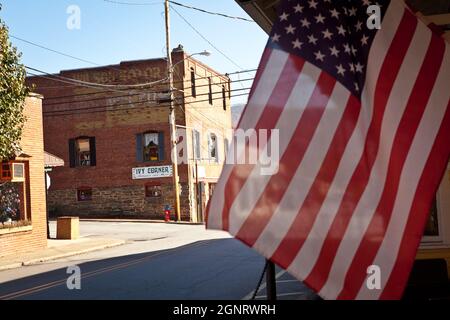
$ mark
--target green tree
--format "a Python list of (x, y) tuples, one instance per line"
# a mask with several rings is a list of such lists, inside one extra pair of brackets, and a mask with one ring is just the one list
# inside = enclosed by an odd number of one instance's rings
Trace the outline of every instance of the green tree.
[(13, 45), (9, 42), (8, 29), (4, 22), (0, 18), (0, 159), (7, 159), (13, 156), (21, 150), (19, 145), (25, 118), (23, 114), (24, 103), (29, 91), (25, 83), (26, 75), (26, 69), (20, 62), (21, 55)]

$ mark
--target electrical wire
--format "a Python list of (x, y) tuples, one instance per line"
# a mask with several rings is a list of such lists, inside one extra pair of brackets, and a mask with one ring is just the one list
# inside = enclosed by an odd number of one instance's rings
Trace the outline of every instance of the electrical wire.
[[(107, 112), (125, 111), (129, 110), (136, 109), (136, 106), (126, 108), (110, 109), (109, 110), (106, 108), (113, 108), (119, 106), (132, 105), (137, 104), (148, 103), (148, 100), (143, 102), (132, 102), (124, 104), (114, 105), (103, 106), (103, 110), (96, 110), (85, 112), (78, 112), (56, 113), (55, 115), (54, 111), (43, 112), (43, 115), (47, 117), (58, 116), (65, 116), (76, 115), (96, 113)], [(250, 93), (241, 93), (243, 94), (230, 95), (231, 98), (235, 97), (248, 96)], [(169, 105), (158, 104), (160, 105), (142, 106), (145, 107), (168, 107)], [(191, 104), (199, 103), (209, 101), (209, 100), (203, 100), (199, 101), (189, 102)], [(211, 108), (216, 107), (211, 105), (206, 107), (196, 107), (196, 109), (201, 108)], [(218, 100), (222, 100), (222, 98), (213, 98), (213, 101)]]
[[(75, 56), (64, 53), (60, 51), (55, 50), (47, 47), (30, 41), (16, 36), (9, 34), (10, 37), (23, 42), (48, 51), (67, 57), (83, 62), (96, 66), (101, 66), (101, 65), (95, 62), (90, 61), (85, 59), (79, 58)], [(114, 69), (117, 70), (119, 69)]]
[(240, 69), (243, 70), (243, 68), (239, 65), (232, 59), (229, 57), (221, 50), (216, 46), (209, 40), (199, 31), (182, 15), (174, 8), (171, 6), (170, 6), (173, 11), (192, 29), (204, 40), (212, 47), (229, 61), (234, 65)]
[[(152, 102), (156, 102), (159, 100), (151, 100), (147, 99), (144, 101), (132, 101), (127, 103), (121, 104), (111, 105), (111, 104), (99, 106), (88, 107), (67, 109), (55, 110), (44, 112), (44, 114), (49, 115), (55, 115), (59, 113), (66, 116), (67, 112), (72, 113), (76, 111), (84, 111), (79, 113), (87, 113), (86, 110), (93, 110), (102, 109), (98, 112), (108, 111), (112, 111), (107, 108), (117, 107), (127, 105), (138, 104)], [(76, 103), (87, 102), (99, 100), (110, 99), (125, 98), (139, 95), (143, 96), (154, 93), (155, 92), (142, 92), (133, 95), (129, 94), (120, 96), (106, 97), (102, 97), (94, 98), (86, 100), (80, 100), (65, 102), (46, 104), (46, 106), (51, 105), (59, 105), (69, 103), (69, 104)], [(200, 94), (196, 95), (196, 97), (199, 96), (211, 95), (212, 96), (219, 94), (223, 94), (223, 91), (219, 92), (216, 92)], [(248, 90), (251, 88), (244, 88), (240, 89), (228, 90), (227, 89), (229, 98), (231, 98), (231, 92), (246, 90)], [(209, 98), (206, 100), (194, 101), (190, 103), (206, 102), (210, 100)], [(210, 99), (213, 101), (224, 98), (222, 97)], [(191, 98), (194, 96), (184, 96), (184, 99)], [(238, 96), (247, 95), (247, 93), (240, 95), (233, 95)], [(189, 103), (185, 99), (184, 102)], [(158, 106), (162, 106), (161, 104)]]
[[(216, 124), (218, 126), (222, 126), (223, 130), (224, 128), (224, 127), (216, 121), (212, 120), (208, 117), (198, 110), (198, 108), (193, 107), (193, 110), (195, 110), (202, 115), (211, 122)], [(186, 115), (186, 111), (183, 109), (182, 104), (183, 102), (188, 104), (191, 106), (192, 106), (189, 101), (185, 100), (190, 97), (187, 97), (185, 96), (182, 102), (178, 104)], [(207, 95), (212, 98), (208, 98), (208, 100), (211, 104), (213, 98), (213, 94), (212, 92), (208, 92), (208, 93), (196, 95), (196, 96)], [(223, 94), (222, 95), (222, 100), (224, 100), (223, 91), (217, 93)], [(178, 76), (180, 76), (177, 70), (175, 70), (175, 74)], [(189, 115), (193, 115), (192, 111)], [(231, 91), (231, 88), (229, 88), (229, 91)], [(175, 96), (175, 100), (177, 99)], [(199, 121), (202, 122), (202, 120)], [(229, 95), (230, 97), (230, 92)]]
[(208, 11), (206, 10), (191, 6), (185, 5), (181, 3), (169, 0), (168, 2), (174, 5), (180, 6), (186, 8), (198, 11), (204, 13), (212, 15), (215, 15), (227, 18), (245, 21), (254, 23), (255, 21), (253, 20), (237, 16), (231, 16), (226, 14), (215, 12)]
[[(227, 14), (216, 12), (214, 12), (199, 8), (193, 6), (189, 6), (181, 3), (169, 0), (168, 2), (174, 5), (175, 5), (189, 9), (198, 11), (204, 13), (223, 17), (232, 19), (245, 21), (254, 23), (255, 21), (245, 18), (237, 16), (232, 16)], [(107, 2), (115, 4), (125, 5), (136, 6), (140, 6), (155, 5), (164, 3), (162, 1), (150, 3), (146, 2), (126, 2), (111, 0), (104, 0), (102, 1)]]
[[(152, 91), (142, 91), (144, 92), (133, 94), (120, 95), (114, 96), (107, 96), (97, 97), (86, 99), (80, 100), (76, 100), (57, 102), (45, 103), (46, 108), (48, 106), (67, 104), (83, 103), (101, 100), (112, 99), (131, 97), (139, 98), (139, 96), (147, 98), (151, 95), (166, 94), (170, 93), (167, 91), (154, 92)], [(194, 96), (190, 95), (184, 97), (186, 98), (195, 98), (199, 96), (204, 96), (209, 95), (209, 91), (208, 93), (197, 94)], [(211, 93), (213, 95), (222, 94), (222, 91), (216, 91)], [(238, 91), (250, 89), (251, 88), (243, 88), (239, 89), (231, 90), (232, 91)], [(227, 93), (230, 90), (226, 90)], [(159, 99), (154, 99), (157, 100)]]
[(152, 82), (137, 84), (113, 84), (115, 85), (109, 84), (105, 84), (83, 81), (79, 80), (65, 77), (58, 75), (53, 75), (41, 70), (27, 66), (24, 66), (28, 69), (36, 72), (40, 72), (48, 75), (69, 81), (73, 83), (84, 85), (103, 88), (114, 88), (118, 89), (123, 88), (123, 89), (132, 88), (141, 88), (158, 84), (164, 82), (168, 80), (168, 77), (163, 79), (157, 80)]
[[(71, 86), (80, 87), (85, 87), (92, 88), (92, 86), (87, 85), (75, 84), (69, 83), (69, 78), (58, 76), (64, 80), (64, 81), (55, 78), (51, 78), (29, 72), (27, 72), (33, 76), (41, 77), (63, 83), (70, 84), (68, 86), (58, 87), (43, 87), (37, 86), (37, 89), (46, 89), (53, 88), (51, 89), (66, 88)], [(80, 93), (71, 95), (59, 96), (55, 96), (44, 98), (47, 100), (73, 97), (84, 96), (99, 94), (109, 92), (112, 90), (105, 90), (103, 91), (92, 92), (84, 93)], [(244, 73), (250, 73), (256, 71), (256, 69), (250, 69), (246, 70), (228, 73), (224, 75), (216, 75), (211, 78), (220, 77), (228, 77), (231, 75), (236, 75)], [(254, 78), (247, 78), (249, 79), (236, 80), (232, 80), (231, 82), (246, 81), (250, 81)], [(180, 80), (173, 83), (176, 84), (181, 84), (186, 82), (190, 80)], [(53, 75), (45, 71), (40, 72), (53, 77), (56, 77), (56, 75)], [(210, 78), (208, 77), (200, 77), (195, 80), (200, 80)], [(115, 90), (118, 92), (130, 92), (127, 90)], [(218, 84), (225, 84), (229, 82), (221, 82)], [(208, 84), (204, 85), (200, 85), (197, 87), (207, 86)], [(188, 87), (184, 89), (187, 90), (193, 87)], [(92, 89), (101, 90), (98, 88), (94, 88)], [(160, 91), (154, 91), (156, 93)]]
[[(150, 103), (157, 103), (157, 101), (146, 100), (144, 101), (135, 101), (129, 102), (122, 104), (118, 104), (114, 105), (110, 104), (98, 106), (87, 107), (79, 108), (75, 108), (55, 110), (47, 111), (43, 112), (43, 114), (51, 114), (63, 112), (70, 112), (79, 111), (92, 110), (103, 109), (100, 111), (110, 111), (104, 108), (114, 107), (133, 104)], [(184, 101), (187, 103), (191, 104), (203, 102), (210, 102), (209, 98), (204, 100), (199, 100), (190, 102)], [(162, 103), (152, 107), (164, 107), (170, 105)], [(252, 88), (245, 88), (243, 89), (238, 89), (232, 90), (232, 92), (237, 91), (249, 90)], [(223, 97), (217, 97), (212, 99), (213, 101), (218, 100), (223, 100)], [(211, 105), (206, 107), (201, 108), (211, 108), (216, 106)], [(193, 96), (187, 96), (183, 99), (191, 98)], [(217, 92), (214, 94), (221, 93), (223, 92)], [(87, 100), (83, 102), (88, 102)]]
[[(74, 82), (70, 82), (66, 80), (58, 78), (54, 78), (57, 76), (48, 73), (44, 73), (48, 76), (37, 74), (27, 71), (27, 74), (32, 76), (39, 77), (55, 81), (59, 82), (72, 84)], [(81, 84), (78, 86), (82, 87), (86, 87), (94, 89), (98, 89), (97, 87), (86, 85), (81, 85)], [(122, 93), (125, 91), (121, 91), (112, 89), (107, 89), (106, 91), (114, 92), (118, 92)]]
[(144, 3), (140, 2), (141, 3), (135, 2), (126, 2), (110, 0), (103, 0), (104, 2), (108, 2), (110, 3), (123, 5), (138, 6), (145, 6), (154, 5), (158, 5), (164, 3), (161, 1), (157, 2), (153, 2), (149, 3), (148, 2)]

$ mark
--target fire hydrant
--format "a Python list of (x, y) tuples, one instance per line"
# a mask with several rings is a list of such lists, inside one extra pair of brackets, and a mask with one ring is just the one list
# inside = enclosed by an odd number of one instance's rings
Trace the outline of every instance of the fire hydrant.
[(165, 222), (170, 222), (170, 217), (171, 211), (170, 206), (166, 205), (164, 209), (165, 217)]

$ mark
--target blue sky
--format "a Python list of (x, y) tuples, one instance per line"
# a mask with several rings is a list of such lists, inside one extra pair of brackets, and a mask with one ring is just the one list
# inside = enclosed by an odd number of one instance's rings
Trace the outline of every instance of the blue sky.
[[(10, 29), (10, 34), (71, 55), (103, 65), (117, 63), (121, 61), (165, 56), (164, 11), (162, 1), (152, 0), (121, 0), (121, 2), (154, 3), (147, 6), (132, 6), (110, 3), (100, 0), (0, 0), (3, 5), (0, 15)], [(239, 66), (245, 69), (256, 68), (268, 37), (257, 24), (210, 15), (175, 6), (174, 8), (211, 42)], [(223, 56), (192, 30), (173, 10), (171, 14), (172, 48), (182, 43), (188, 53), (192, 53), (207, 50), (213, 54), (208, 57), (199, 57), (203, 62), (223, 73), (237, 71), (238, 67)], [(11, 38), (14, 45), (23, 53), (22, 62), (28, 66), (50, 72), (57, 72), (61, 70), (93, 66), (88, 64), (35, 47)], [(234, 0), (179, 0), (178, 2), (208, 10), (236, 16), (248, 17)], [(81, 13), (81, 28), (72, 30), (67, 28), (67, 21), (70, 15), (66, 11), (70, 5), (79, 6)], [(235, 104), (243, 99), (235, 99)]]

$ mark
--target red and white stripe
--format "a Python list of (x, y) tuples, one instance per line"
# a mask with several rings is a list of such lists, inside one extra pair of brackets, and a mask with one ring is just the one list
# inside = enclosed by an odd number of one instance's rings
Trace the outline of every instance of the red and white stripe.
[[(238, 127), (242, 129), (279, 129), (280, 170), (272, 176), (261, 175), (259, 164), (226, 165), (209, 205), (207, 227), (226, 230), (294, 275), (327, 299), (393, 299), (401, 296), (420, 240), (430, 204), (443, 172), (450, 153), (450, 148), (444, 141), (450, 133), (449, 91), (450, 75), (450, 54), (448, 46), (399, 1), (392, 1), (371, 47), (365, 85), (360, 101), (328, 74), (299, 58), (275, 49), (266, 49), (249, 101)], [(382, 290), (369, 290), (366, 285), (366, 270), (369, 265), (378, 265), (381, 270)], [(259, 144), (259, 152), (265, 152), (266, 144)]]

